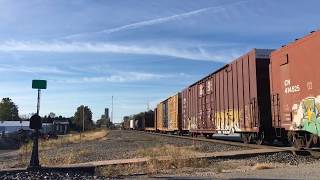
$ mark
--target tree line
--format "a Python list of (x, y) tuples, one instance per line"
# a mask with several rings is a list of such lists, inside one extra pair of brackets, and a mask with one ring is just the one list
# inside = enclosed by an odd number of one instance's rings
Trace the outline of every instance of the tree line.
[(18, 107), (10, 98), (3, 98), (0, 103), (0, 119), (1, 121), (8, 120), (20, 120), (19, 116)]
[[(104, 121), (100, 119), (100, 120), (97, 121), (97, 124), (95, 124), (92, 118), (92, 113), (91, 109), (87, 106), (82, 105), (78, 107), (77, 107), (76, 111), (72, 117), (56, 116), (56, 114), (52, 112), (42, 117), (42, 122), (45, 123), (51, 123), (59, 121), (62, 122), (69, 122), (69, 126), (70, 130), (79, 131), (84, 129), (85, 130), (90, 130), (96, 127), (101, 127), (101, 125)], [(28, 121), (30, 119), (25, 117), (23, 118), (19, 117), (19, 110), (17, 105), (10, 98), (6, 97), (1, 100), (0, 105), (0, 121), (17, 121), (24, 120)], [(106, 127), (114, 125), (110, 122), (108, 122), (109, 123)]]

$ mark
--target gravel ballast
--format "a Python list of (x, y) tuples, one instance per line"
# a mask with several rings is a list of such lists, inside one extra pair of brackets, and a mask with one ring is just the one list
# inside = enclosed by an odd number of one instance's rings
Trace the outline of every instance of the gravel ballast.
[[(111, 131), (106, 138), (87, 142), (80, 144), (67, 144), (57, 148), (43, 151), (41, 153), (43, 156), (54, 157), (60, 154), (66, 154), (72, 152), (79, 152), (85, 150), (86, 153), (76, 159), (77, 163), (93, 161), (135, 158), (142, 156), (137, 151), (142, 149), (143, 150), (150, 148), (159, 148), (164, 146), (185, 147), (195, 147), (194, 149), (199, 152), (220, 152), (242, 150), (251, 149), (246, 147), (223, 144), (170, 137), (161, 136), (154, 134), (132, 131)], [(94, 176), (85, 172), (77, 171), (66, 172), (42, 170), (43, 171), (31, 171), (9, 172), (0, 172), (0, 179), (107, 179), (106, 177)], [(282, 166), (293, 165), (302, 165), (314, 163), (319, 160), (308, 156), (300, 156), (285, 152), (275, 153), (276, 154), (260, 155), (240, 158), (240, 166), (244, 165), (249, 166), (259, 163), (276, 163), (284, 165)], [(230, 159), (227, 158), (208, 160), (208, 167), (204, 171), (211, 172), (220, 162), (223, 166), (218, 168), (224, 169), (224, 162), (228, 163)], [(17, 157), (13, 156), (11, 160), (10, 157), (0, 157), (0, 163), (6, 164), (9, 167), (17, 167)], [(201, 167), (192, 167), (190, 172), (198, 171)], [(234, 160), (229, 162), (234, 163)], [(218, 173), (214, 171), (213, 173)]]
[(70, 171), (70, 172), (49, 171), (43, 171), (45, 170), (41, 171), (30, 171), (12, 172), (0, 173), (0, 179), (3, 180), (25, 180), (25, 179), (48, 180), (54, 179), (63, 180), (75, 179), (79, 180), (96, 179), (107, 179), (109, 178), (93, 176), (92, 175), (81, 172)]
[(156, 148), (165, 146), (186, 147), (194, 146), (196, 151), (203, 152), (220, 152), (227, 151), (244, 150), (250, 148), (221, 144), (217, 144), (209, 142), (198, 141), (194, 141), (187, 139), (182, 139), (169, 137), (165, 137), (152, 134), (145, 133), (132, 131), (120, 131), (111, 131), (108, 136), (106, 140), (95, 141), (87, 142), (83, 144), (74, 144), (65, 146), (57, 149), (53, 149), (45, 151), (45, 154), (49, 156), (54, 156), (60, 153), (67, 153), (71, 151), (79, 151), (83, 149), (87, 151), (86, 155), (78, 159), (78, 162), (98, 161), (103, 160), (122, 159), (137, 158), (142, 156), (137, 153), (137, 150), (141, 150), (149, 148)]
[[(143, 156), (137, 152), (140, 150), (145, 150), (151, 148), (158, 148), (166, 146), (183, 147), (193, 147), (193, 150), (200, 152), (217, 152), (241, 150), (250, 149), (248, 148), (209, 142), (199, 141), (169, 137), (160, 136), (155, 134), (146, 133), (134, 131), (128, 131), (114, 130), (109, 132), (108, 136), (99, 140), (96, 140), (83, 143), (69, 144), (65, 144), (59, 147), (47, 150), (40, 150), (40, 155), (49, 159), (63, 155), (67, 155), (73, 153), (77, 153), (81, 152), (73, 163), (80, 163), (93, 161), (138, 158)], [(20, 165), (21, 159), (20, 155), (17, 154), (9, 157), (2, 157), (0, 154), (0, 168), (24, 167)], [(25, 156), (23, 160), (29, 163), (29, 156)]]

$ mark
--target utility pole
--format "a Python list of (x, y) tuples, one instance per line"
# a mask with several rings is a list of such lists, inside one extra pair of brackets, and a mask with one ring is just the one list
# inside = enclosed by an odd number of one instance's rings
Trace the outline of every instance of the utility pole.
[(83, 131), (82, 129), (83, 133), (85, 130), (85, 126), (84, 113), (84, 104), (82, 107), (82, 116), (83, 114), (82, 118), (83, 126)]
[(113, 107), (113, 94), (112, 97), (112, 106), (111, 119), (111, 123), (113, 123), (113, 110), (114, 112)]
[(82, 133), (84, 130), (84, 105), (80, 106), (82, 107), (81, 110), (82, 108), (82, 113), (79, 113), (83, 115), (81, 116), (82, 118), (82, 126), (83, 126), (81, 131), (80, 129), (80, 144), (82, 141)]

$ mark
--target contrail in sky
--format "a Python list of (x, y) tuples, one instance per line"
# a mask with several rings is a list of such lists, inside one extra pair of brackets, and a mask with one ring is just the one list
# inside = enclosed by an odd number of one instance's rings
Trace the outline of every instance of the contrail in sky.
[(176, 20), (183, 19), (192, 16), (202, 13), (212, 10), (213, 10), (217, 11), (215, 12), (224, 11), (226, 6), (229, 6), (239, 4), (246, 2), (247, 1), (242, 1), (238, 2), (226, 5), (211, 7), (204, 8), (183, 13), (165, 17), (158, 18), (150, 20), (142, 21), (135, 23), (125, 25), (113, 28), (95, 32), (83, 33), (75, 34), (66, 36), (61, 39), (69, 39), (80, 38), (85, 36), (101, 34), (109, 34), (113, 33), (127, 30), (140, 28), (142, 27), (154, 25)]

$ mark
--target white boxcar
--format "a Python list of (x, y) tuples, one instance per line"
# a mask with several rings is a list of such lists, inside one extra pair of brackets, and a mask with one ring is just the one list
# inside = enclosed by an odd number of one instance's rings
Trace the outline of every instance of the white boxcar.
[(134, 120), (130, 120), (130, 128), (131, 130), (135, 129), (135, 121)]

